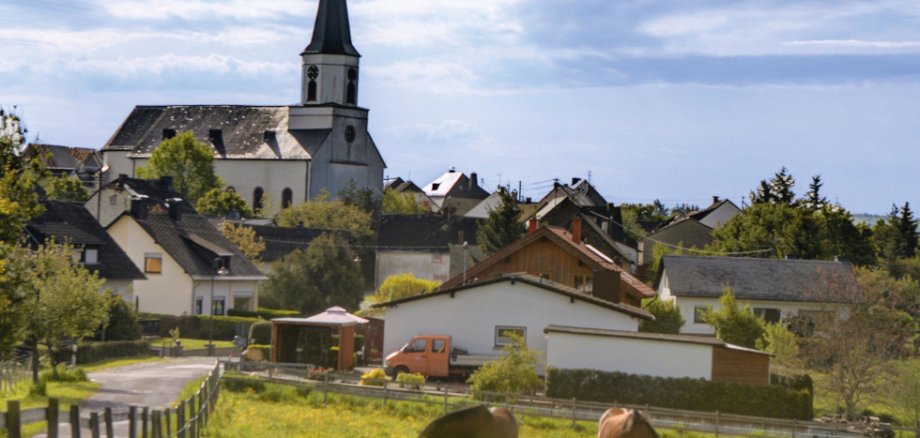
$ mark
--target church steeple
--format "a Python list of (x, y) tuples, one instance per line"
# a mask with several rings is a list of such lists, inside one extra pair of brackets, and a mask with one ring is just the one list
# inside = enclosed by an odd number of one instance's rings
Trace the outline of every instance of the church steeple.
[(320, 0), (311, 42), (306, 48), (303, 53), (350, 55), (360, 57), (360, 55), (351, 42), (350, 26), (346, 4), (345, 0)]
[(357, 107), (359, 53), (352, 44), (346, 0), (319, 0), (318, 9), (311, 42), (301, 54), (302, 60), (302, 96), (301, 101), (302, 105), (335, 104)]

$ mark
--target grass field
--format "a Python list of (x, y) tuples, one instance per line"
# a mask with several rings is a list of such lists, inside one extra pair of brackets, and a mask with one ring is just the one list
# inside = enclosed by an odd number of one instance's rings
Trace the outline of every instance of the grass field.
[[(257, 391), (251, 388), (240, 391), (231, 391), (225, 386), (220, 396), (217, 409), (209, 424), (208, 436), (221, 438), (234, 437), (268, 436), (277, 437), (351, 438), (368, 437), (414, 437), (432, 420), (438, 417), (442, 412), (441, 406), (406, 402), (398, 402), (331, 394), (324, 405), (322, 393), (271, 384), (266, 384), (264, 390)], [(595, 422), (579, 422), (574, 430), (571, 421), (522, 416), (517, 419), (522, 423), (520, 434), (521, 438), (576, 438), (594, 437), (598, 434)], [(680, 435), (672, 431), (659, 431), (663, 437), (705, 438), (713, 435), (687, 433)]]
[[(206, 339), (202, 339), (180, 338), (180, 343), (181, 341), (184, 350), (193, 350), (206, 349), (209, 341)], [(164, 345), (170, 346), (173, 342), (172, 338), (166, 337), (164, 338), (159, 338), (148, 341), (152, 347), (160, 347)], [(214, 340), (213, 343), (216, 348), (227, 348), (232, 347), (235, 345), (230, 341)]]

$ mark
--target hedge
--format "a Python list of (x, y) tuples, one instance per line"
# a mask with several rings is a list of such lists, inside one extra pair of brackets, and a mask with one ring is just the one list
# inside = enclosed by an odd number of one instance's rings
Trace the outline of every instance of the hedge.
[(272, 342), (272, 322), (263, 321), (262, 322), (258, 322), (251, 325), (248, 339), (248, 343), (255, 344), (261, 344), (270, 345)]
[[(95, 362), (106, 359), (128, 357), (153, 354), (150, 348), (150, 344), (145, 341), (112, 341), (110, 342), (91, 342), (79, 344), (77, 354), (77, 364), (83, 364)], [(53, 352), (56, 360), (61, 363), (69, 363), (72, 353), (69, 347)]]
[(234, 316), (256, 318), (261, 318), (266, 320), (270, 320), (275, 318), (294, 317), (302, 316), (299, 311), (289, 310), (283, 310), (263, 308), (259, 307), (257, 311), (249, 311), (233, 309), (229, 309), (226, 313), (230, 316)]
[[(200, 339), (209, 339), (209, 315), (187, 315), (183, 316), (161, 315), (148, 315), (144, 319), (160, 319), (157, 335), (161, 337), (170, 337), (169, 331), (179, 326), (181, 338)], [(247, 333), (251, 324), (261, 320), (257, 318), (251, 318), (214, 315), (213, 320), (213, 339), (232, 341), (238, 333), (238, 325), (244, 325), (240, 328), (243, 338)]]
[[(781, 385), (750, 385), (720, 382), (712, 382), (701, 379), (683, 378), (666, 378), (582, 369), (562, 369), (548, 368), (546, 374), (547, 396), (568, 399), (575, 398), (580, 400), (653, 406), (667, 408), (780, 418), (807, 420), (813, 418), (812, 396), (807, 388), (796, 389)], [(800, 386), (805, 384), (803, 380), (791, 380)]]

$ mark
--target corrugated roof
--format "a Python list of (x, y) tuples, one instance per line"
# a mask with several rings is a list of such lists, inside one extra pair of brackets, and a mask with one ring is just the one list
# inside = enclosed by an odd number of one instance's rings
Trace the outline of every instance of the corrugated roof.
[(720, 297), (724, 285), (730, 286), (738, 299), (822, 302), (850, 302), (858, 298), (858, 287), (852, 265), (843, 261), (793, 260), (754, 258), (684, 256), (664, 256), (663, 267), (672, 295), (692, 297)]

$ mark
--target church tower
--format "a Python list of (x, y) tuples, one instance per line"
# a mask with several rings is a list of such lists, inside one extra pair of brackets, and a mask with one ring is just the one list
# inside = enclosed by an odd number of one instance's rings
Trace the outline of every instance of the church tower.
[(357, 106), (358, 96), (359, 61), (360, 55), (353, 45), (351, 39), (349, 19), (345, 0), (320, 0), (311, 42), (301, 54), (302, 62), (302, 82), (301, 105), (336, 104), (350, 106)]

